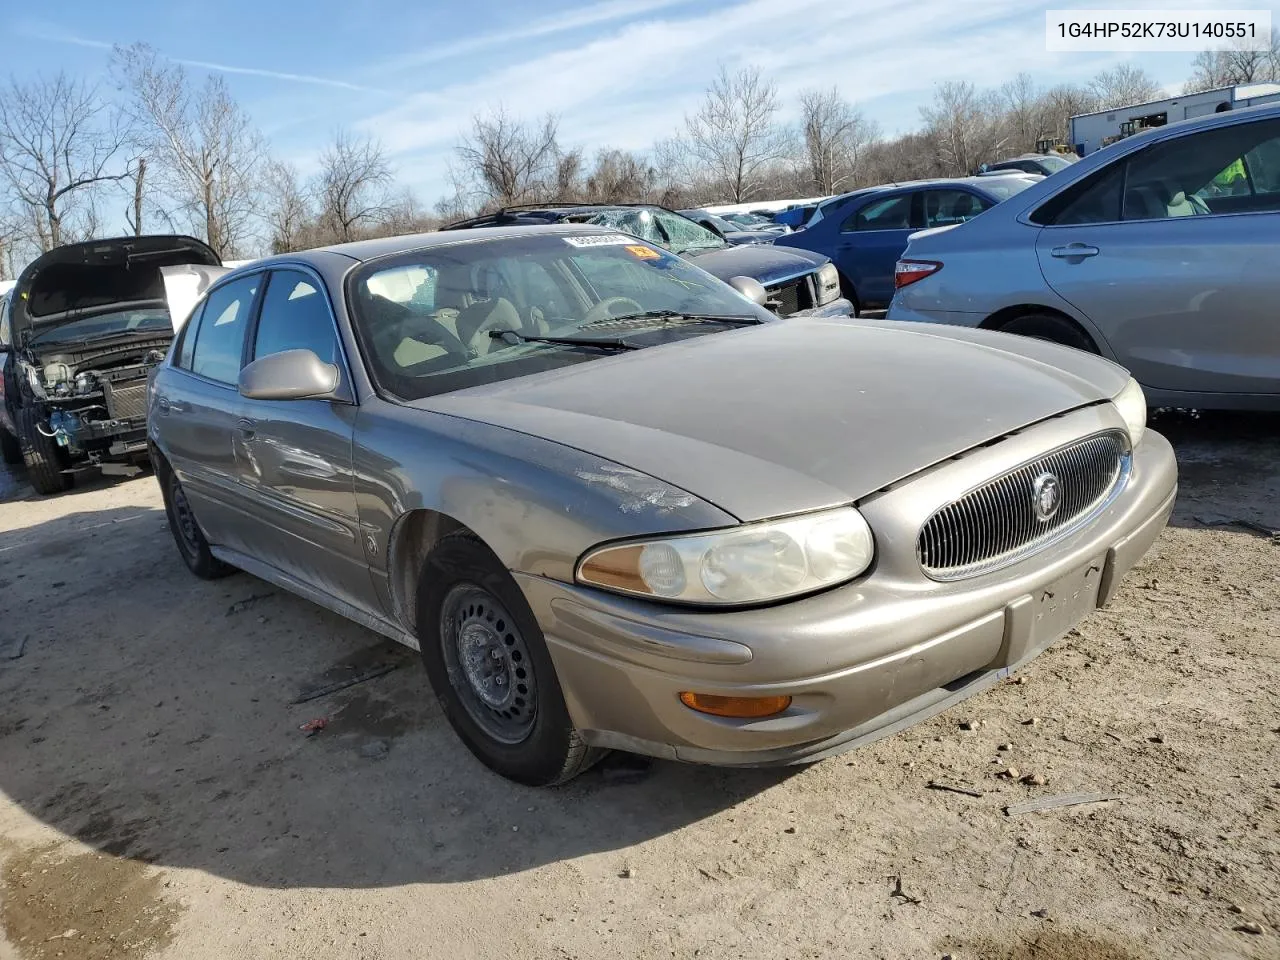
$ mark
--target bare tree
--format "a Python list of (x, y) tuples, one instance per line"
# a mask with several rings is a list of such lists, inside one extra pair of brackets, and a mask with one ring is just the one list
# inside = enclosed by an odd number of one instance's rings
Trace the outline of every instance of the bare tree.
[(1096, 109), (1103, 110), (1151, 101), (1161, 98), (1164, 94), (1163, 88), (1141, 67), (1125, 63), (1096, 75), (1089, 85), (1097, 100)]
[(267, 164), (263, 180), (264, 196), (264, 217), (268, 228), (270, 248), (273, 253), (289, 252), (306, 247), (305, 238), (313, 226), (314, 214), (310, 196), (303, 184), (296, 168), (291, 164), (279, 161), (272, 161)]
[(163, 190), (170, 195), (178, 209), (186, 213), (195, 232), (202, 234), (214, 251), (227, 258), (237, 253), (249, 239), (259, 206), (259, 176), (265, 160), (265, 144), (245, 111), (233, 99), (222, 76), (211, 75), (200, 89), (195, 89), (181, 66), (162, 59), (155, 50), (144, 43), (114, 49), (113, 66), (132, 96), (133, 109)]
[(630, 152), (616, 149), (604, 148), (597, 153), (592, 171), (587, 177), (585, 187), (586, 199), (596, 202), (640, 202), (648, 198), (655, 186), (655, 170), (641, 158)]
[(776, 87), (764, 79), (759, 68), (747, 67), (731, 75), (724, 67), (708, 90), (700, 110), (685, 120), (685, 144), (691, 159), (702, 167), (711, 181), (721, 186), (734, 202), (748, 201), (759, 193), (763, 171), (787, 154), (787, 133), (775, 122), (778, 106)]
[(387, 191), (394, 178), (382, 144), (368, 136), (356, 136), (340, 130), (320, 157), (321, 170), (318, 176), (316, 191), (320, 208), (320, 218), (330, 234), (338, 241), (345, 242), (356, 239), (362, 230), (375, 226), (387, 213)]
[(1184, 86), (1184, 93), (1190, 94), (1223, 87), (1262, 82), (1280, 82), (1280, 27), (1272, 30), (1269, 49), (1263, 50), (1244, 49), (1240, 44), (1234, 44), (1225, 48), (1203, 51), (1192, 60), (1193, 73)]
[(462, 139), (455, 149), (459, 176), (464, 178), (483, 206), (505, 206), (541, 198), (554, 186), (558, 186), (562, 172), (559, 162), (562, 155), (558, 142), (558, 119), (550, 114), (538, 123), (529, 124), (510, 116), (503, 107), (499, 107), (488, 114), (474, 116), (471, 132)]
[[(68, 242), (68, 222), (76, 217), (94, 219), (92, 195), (101, 185), (125, 179), (130, 174), (120, 159), (129, 134), (119, 114), (103, 100), (97, 87), (59, 73), (52, 79), (38, 79), (25, 85), (13, 79), (0, 95), (0, 173), (28, 221), (43, 251)], [(76, 232), (83, 236), (91, 236), (93, 224), (81, 221)]]
[(1005, 149), (1008, 138), (1000, 105), (992, 94), (980, 94), (970, 82), (948, 82), (940, 85), (930, 106), (920, 109), (930, 137), (933, 141), (941, 172), (950, 175), (968, 175), (982, 163), (997, 159), (1000, 152)]
[(866, 147), (878, 138), (878, 130), (853, 105), (841, 97), (836, 87), (826, 90), (808, 90), (801, 94), (801, 117), (804, 140), (808, 179), (819, 194), (834, 193), (848, 186), (858, 175), (859, 162)]

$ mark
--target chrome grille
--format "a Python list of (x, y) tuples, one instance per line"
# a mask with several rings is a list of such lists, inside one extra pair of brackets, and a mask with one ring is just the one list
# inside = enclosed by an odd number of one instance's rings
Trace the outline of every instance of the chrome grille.
[(778, 286), (767, 288), (768, 299), (767, 304), (779, 317), (786, 317), (813, 306), (813, 294), (807, 277), (802, 277)]
[[(1128, 469), (1128, 439), (1121, 431), (1108, 432), (1069, 444), (992, 479), (936, 511), (924, 524), (917, 539), (917, 555), (923, 571), (934, 580), (955, 580), (982, 574), (1025, 558), (1081, 526), (1099, 512), (1119, 488)], [(1047, 520), (1038, 517), (1035, 502), (1038, 479), (1049, 473), (1057, 480), (1060, 497), (1058, 508)]]

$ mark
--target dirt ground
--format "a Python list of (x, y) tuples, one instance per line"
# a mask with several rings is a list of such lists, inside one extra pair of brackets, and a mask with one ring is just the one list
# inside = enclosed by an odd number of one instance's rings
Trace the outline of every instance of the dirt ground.
[[(1155, 422), (1178, 445), (1183, 487), (1172, 525), (1112, 603), (1014, 679), (915, 729), (811, 768), (738, 772), (614, 758), (561, 790), (518, 788), (488, 773), (460, 746), (431, 701), (417, 656), (245, 574), (208, 584), (188, 575), (170, 540), (154, 478), (93, 482), (59, 498), (37, 499), (11, 478), (0, 524), (0, 960), (491, 957), (914, 958), (1080, 960), (1280, 956), (1280, 543), (1265, 531), (1280, 527), (1280, 417), (1171, 415)], [(1076, 791), (1116, 794), (1121, 800), (1008, 816), (1005, 805)], [(298, 694), (375, 665), (396, 667), (378, 678), (297, 706)], [(1048, 781), (1037, 787), (997, 776), (1009, 766)], [(931, 779), (973, 788), (980, 796), (929, 789)], [(298, 727), (323, 715), (330, 725), (310, 738)]]

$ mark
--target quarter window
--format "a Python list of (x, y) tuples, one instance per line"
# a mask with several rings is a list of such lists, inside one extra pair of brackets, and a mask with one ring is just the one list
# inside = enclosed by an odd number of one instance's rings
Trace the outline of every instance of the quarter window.
[(234, 384), (238, 378), (248, 317), (262, 276), (256, 274), (229, 283), (212, 291), (206, 302), (195, 337), (191, 366), (192, 372), (222, 383)]
[(309, 349), (327, 363), (338, 363), (338, 348), (336, 333), (326, 296), (320, 289), (321, 283), (309, 274), (293, 270), (278, 270), (271, 274), (261, 309), (252, 356), (254, 359), (293, 349)]
[(1070, 189), (1054, 198), (1036, 211), (1031, 218), (1034, 222), (1046, 225), (1078, 225), (1113, 222), (1120, 220), (1120, 201), (1125, 164), (1117, 163), (1098, 171)]
[(865, 205), (845, 221), (842, 230), (894, 230), (911, 228), (911, 218), (912, 194), (904, 194), (898, 196), (871, 202)]

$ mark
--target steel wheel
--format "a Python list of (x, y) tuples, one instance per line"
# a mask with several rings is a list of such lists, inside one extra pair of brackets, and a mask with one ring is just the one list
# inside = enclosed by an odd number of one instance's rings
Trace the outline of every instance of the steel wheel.
[(464, 583), (455, 586), (446, 594), (440, 612), (440, 642), (450, 684), (470, 717), (487, 735), (502, 743), (517, 744), (528, 738), (537, 717), (537, 702), (533, 660), (521, 630), (502, 602), (487, 590), (474, 584)]
[(195, 557), (201, 552), (202, 536), (197, 525), (194, 515), (181, 484), (175, 481), (171, 485), (171, 495), (175, 520), (181, 548), (188, 556)]

